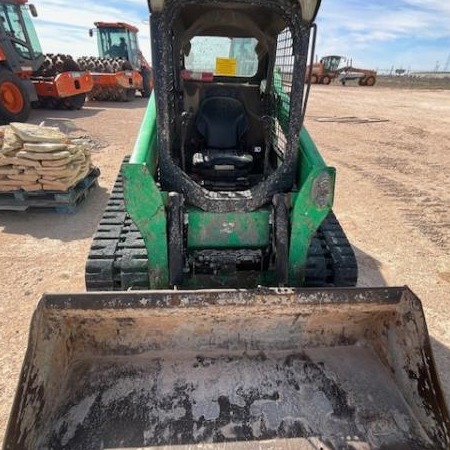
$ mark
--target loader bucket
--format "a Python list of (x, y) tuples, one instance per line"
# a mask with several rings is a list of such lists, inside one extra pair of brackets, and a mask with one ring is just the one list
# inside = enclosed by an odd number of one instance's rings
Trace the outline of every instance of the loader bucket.
[(435, 369), (428, 334), (420, 301), (408, 288), (380, 288), (376, 289), (334, 289), (310, 290), (272, 289), (216, 291), (163, 291), (44, 295), (33, 316), (28, 347), (4, 445), (4, 449), (70, 449), (99, 450), (173, 448), (182, 449), (373, 449), (449, 449), (449, 418)]

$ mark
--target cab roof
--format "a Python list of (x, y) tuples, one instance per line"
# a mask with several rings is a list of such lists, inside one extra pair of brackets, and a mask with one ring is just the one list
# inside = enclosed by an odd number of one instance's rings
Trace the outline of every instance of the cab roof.
[[(98, 28), (113, 28), (126, 29), (132, 32), (136, 32), (136, 34), (139, 30), (138, 28), (132, 25), (122, 22), (95, 22), (94, 25)], [(24, 1), (28, 1), (26, 0), (21, 0)]]

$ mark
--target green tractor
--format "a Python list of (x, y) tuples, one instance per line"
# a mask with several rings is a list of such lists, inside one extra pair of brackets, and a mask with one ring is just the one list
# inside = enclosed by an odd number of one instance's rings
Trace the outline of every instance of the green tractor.
[[(110, 290), (182, 288), (254, 288), (258, 286), (355, 286), (357, 279), (357, 267), (354, 253), (332, 211), (336, 170), (326, 165), (303, 124), (307, 97), (304, 81), (315, 2), (306, 2), (307, 19), (298, 14), (281, 15), (277, 8), (254, 6), (255, 15), (232, 8), (213, 8), (209, 6), (184, 7), (176, 25), (169, 23), (164, 10), (152, 12), (153, 59), (155, 74), (155, 94), (150, 100), (137, 143), (130, 160), (125, 163), (93, 243), (86, 269), (87, 290)], [(167, 34), (173, 33), (174, 39), (168, 43)]]
[(420, 300), (407, 288), (355, 288), (357, 273), (354, 255), (332, 211), (335, 171), (325, 164), (303, 125), (308, 91), (304, 81), (310, 41), (314, 42), (318, 0), (150, 0), (152, 44), (155, 85), (133, 154), (124, 163), (92, 245), (86, 270), (87, 289), (114, 291), (45, 295), (36, 309), (30, 329), (30, 339), (5, 440), (4, 450), (59, 449), (83, 450), (159, 448), (188, 449), (214, 449), (433, 450), (450, 448), (450, 422), (437, 375)]

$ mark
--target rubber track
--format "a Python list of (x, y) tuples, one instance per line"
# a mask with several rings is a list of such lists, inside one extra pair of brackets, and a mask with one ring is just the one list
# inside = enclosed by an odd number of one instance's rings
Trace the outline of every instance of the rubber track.
[(308, 255), (305, 283), (306, 287), (348, 287), (355, 286), (357, 282), (358, 272), (356, 257), (352, 248), (340, 224), (336, 218), (333, 212), (330, 212), (319, 228), (315, 236), (312, 240)]
[[(131, 219), (126, 212), (123, 193), (123, 182), (121, 173), (119, 173), (103, 215), (93, 239), (87, 262), (85, 275), (86, 287), (88, 291), (113, 290), (126, 290), (133, 289), (138, 290), (149, 289), (149, 284), (147, 265), (147, 253), (143, 238)], [(125, 157), (124, 163), (128, 162), (129, 157)]]
[[(119, 174), (92, 243), (87, 262), (85, 275), (86, 287), (88, 291), (102, 291), (140, 290), (149, 289), (149, 282), (147, 268), (147, 252), (142, 236), (126, 212), (123, 193), (123, 175)], [(333, 213), (330, 213), (321, 226), (312, 240), (308, 255), (305, 283), (306, 287), (343, 287), (356, 285), (357, 277), (357, 265), (354, 253), (339, 223)], [(128, 161), (128, 156), (123, 163)]]

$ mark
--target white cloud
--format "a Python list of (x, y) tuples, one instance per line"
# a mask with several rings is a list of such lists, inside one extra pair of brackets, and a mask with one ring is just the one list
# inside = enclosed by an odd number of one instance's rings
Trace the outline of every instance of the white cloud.
[[(68, 0), (48, 0), (37, 5), (39, 17), (34, 20), (35, 25), (44, 53), (66, 53), (77, 57), (85, 55), (94, 56), (98, 54), (97, 49), (96, 37), (89, 37), (88, 33), (89, 29), (94, 27), (94, 22), (98, 21), (113, 22), (125, 22), (138, 27), (140, 31), (138, 34), (140, 47), (147, 59), (151, 60), (149, 26), (145, 22), (148, 18), (146, 13), (141, 16), (135, 13), (129, 8), (125, 11), (116, 7), (108, 6), (101, 2), (79, 1), (75, 3)], [(145, 3), (132, 0), (128, 0), (127, 4), (132, 3), (145, 7)]]
[[(373, 68), (400, 65), (417, 69), (432, 69), (439, 58), (443, 65), (450, 50), (450, 45), (443, 47), (442, 40), (450, 42), (450, 0), (396, 0), (372, 2), (363, 2), (359, 0), (327, 0), (322, 2), (319, 18), (319, 35), (316, 53), (320, 55), (331, 54), (340, 54), (352, 57), (356, 64)], [(87, 33), (95, 21), (122, 21), (135, 25), (140, 29), (139, 42), (144, 55), (150, 60), (150, 38), (147, 7), (145, 0), (128, 0), (124, 2), (106, 2), (98, 0), (80, 0), (76, 2), (68, 0), (35, 0), (39, 11), (39, 17), (34, 20), (44, 52), (51, 53), (68, 53), (74, 56), (97, 55), (96, 37), (90, 38)], [(418, 49), (413, 48), (413, 41)], [(142, 11), (139, 15), (136, 11)]]
[[(416, 69), (433, 69), (437, 58), (444, 62), (450, 50), (450, 2), (439, 0), (393, 0), (389, 2), (381, 1), (377, 3), (362, 2), (354, 0), (324, 1), (319, 17), (319, 37), (317, 50), (319, 54), (342, 54), (357, 59), (359, 64), (364, 64), (369, 67), (382, 66), (388, 67), (397, 64)], [(447, 45), (442, 43), (447, 41)]]

